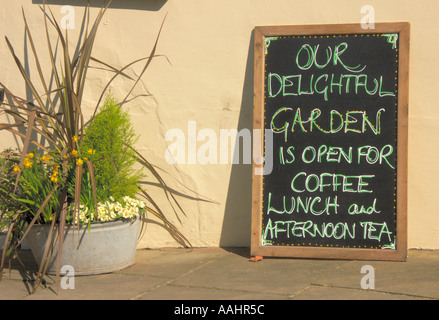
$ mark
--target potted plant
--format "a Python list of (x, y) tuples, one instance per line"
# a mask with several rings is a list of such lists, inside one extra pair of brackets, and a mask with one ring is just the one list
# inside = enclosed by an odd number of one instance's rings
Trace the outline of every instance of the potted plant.
[[(92, 25), (89, 24), (90, 8), (86, 6), (83, 19), (85, 23), (76, 44), (77, 49), (74, 55), (70, 56), (68, 34), (64, 34), (44, 0), (42, 8), (48, 50), (51, 65), (50, 82), (45, 79), (26, 18), (23, 10), (25, 29), (38, 74), (40, 92), (16, 55), (12, 45), (6, 36), (6, 43), (33, 97), (31, 101), (21, 98), (0, 82), (6, 98), (1, 106), (0, 111), (13, 117), (17, 123), (0, 124), (0, 130), (7, 130), (24, 140), (21, 152), (9, 150), (3, 153), (3, 158), (0, 162), (0, 178), (2, 182), (0, 190), (0, 218), (7, 227), (6, 239), (3, 248), (0, 270), (0, 280), (6, 258), (13, 257), (22, 241), (27, 238), (40, 267), (36, 278), (33, 293), (46, 273), (55, 273), (59, 289), (61, 265), (73, 263), (77, 274), (109, 272), (132, 265), (140, 226), (146, 213), (154, 215), (173, 236), (183, 245), (190, 246), (189, 242), (166, 217), (156, 202), (142, 186), (141, 181), (146, 171), (157, 180), (170, 204), (184, 213), (173, 194), (155, 168), (135, 149), (136, 136), (130, 124), (129, 116), (121, 109), (154, 57), (161, 28), (149, 56), (135, 61), (118, 70), (91, 56), (98, 28), (104, 14), (110, 4), (111, 0), (99, 12)], [(84, 120), (82, 98), (91, 61), (109, 69), (115, 73), (103, 90), (94, 108), (94, 113), (88, 121)], [(82, 260), (102, 254), (106, 255), (103, 247), (107, 244), (114, 245), (118, 237), (128, 241), (121, 247), (127, 254), (119, 260), (107, 263), (102, 257), (93, 262)], [(119, 76), (131, 79), (134, 84), (121, 102), (106, 93), (114, 79)], [(142, 71), (136, 79), (131, 78), (123, 71), (138, 62), (145, 62)], [(57, 58), (49, 32), (52, 27), (57, 33), (61, 54)], [(15, 129), (17, 127), (25, 128), (25, 134)], [(33, 138), (36, 133), (45, 143)], [(102, 101), (107, 95), (103, 107), (99, 109)], [(108, 251), (117, 250), (113, 245)], [(44, 244), (36, 244), (42, 238)], [(135, 169), (135, 165), (140, 165), (140, 169)]]
[[(142, 171), (133, 168), (136, 160), (134, 150), (127, 147), (134, 145), (136, 138), (128, 113), (124, 112), (113, 97), (108, 96), (100, 111), (86, 128), (82, 147), (76, 139), (77, 148), (65, 156), (67, 167), (64, 175), (61, 169), (65, 163), (58, 154), (52, 153), (41, 155), (35, 152), (27, 155), (22, 169), (15, 165), (16, 171), (21, 170), (20, 184), (20, 194), (10, 196), (32, 215), (39, 210), (39, 204), (47, 198), (54, 185), (63, 180), (68, 185), (67, 198), (71, 199), (66, 218), (67, 226), (64, 237), (63, 252), (61, 264), (73, 266), (76, 275), (94, 274), (115, 271), (132, 265), (134, 261), (141, 216), (146, 213), (146, 204), (136, 198), (141, 180), (144, 176)], [(59, 205), (59, 192), (57, 190), (42, 212), (39, 219), (41, 224), (30, 229), (27, 238), (35, 258), (40, 266), (43, 259), (53, 216), (54, 207)], [(53, 245), (52, 259), (46, 267), (47, 274), (56, 274), (57, 245)], [(75, 209), (76, 189), (79, 189), (79, 211)], [(82, 171), (79, 188), (76, 176), (78, 170)], [(73, 226), (73, 220), (78, 226), (77, 231)], [(84, 167), (85, 162), (92, 164)]]

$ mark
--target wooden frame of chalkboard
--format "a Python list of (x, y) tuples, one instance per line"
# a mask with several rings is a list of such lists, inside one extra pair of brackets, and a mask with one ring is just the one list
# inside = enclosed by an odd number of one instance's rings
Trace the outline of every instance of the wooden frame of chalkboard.
[(262, 132), (260, 141), (265, 161), (253, 162), (251, 252), (252, 256), (334, 259), (405, 261), (407, 256), (407, 171), (409, 52), (410, 24), (405, 22), (395, 23), (376, 23), (374, 29), (364, 29), (358, 24), (281, 26), (257, 26), (254, 31), (254, 110), (253, 129)]

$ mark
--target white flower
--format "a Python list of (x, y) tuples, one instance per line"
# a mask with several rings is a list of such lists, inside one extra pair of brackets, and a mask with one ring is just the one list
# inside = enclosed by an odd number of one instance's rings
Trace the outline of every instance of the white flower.
[[(128, 219), (132, 219), (140, 217), (140, 211), (144, 209), (146, 205), (145, 203), (134, 198), (124, 196), (122, 202), (117, 202), (113, 197), (109, 197), (108, 201), (98, 203), (96, 214), (94, 210), (80, 203), (79, 211), (75, 218), (75, 223), (82, 223), (80, 224), (89, 223), (91, 219), (91, 221), (98, 221), (102, 222), (113, 221), (121, 218)], [(74, 210), (74, 206), (69, 207), (72, 213)]]

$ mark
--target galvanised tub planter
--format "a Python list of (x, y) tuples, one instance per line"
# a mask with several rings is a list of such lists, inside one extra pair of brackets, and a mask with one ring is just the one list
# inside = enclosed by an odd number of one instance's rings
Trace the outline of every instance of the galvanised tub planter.
[[(87, 225), (81, 227), (78, 233), (78, 227), (68, 226), (66, 227), (64, 243), (62, 251), (61, 268), (66, 265), (73, 267), (75, 275), (88, 275), (108, 273), (124, 269), (135, 264), (135, 259), (136, 247), (140, 229), (140, 219), (132, 221), (118, 221), (98, 223), (92, 223), (89, 230)], [(39, 266), (40, 266), (50, 228), (50, 225), (34, 225), (26, 237), (30, 248), (35, 259)], [(58, 246), (58, 242), (56, 242), (51, 260), (48, 266), (46, 273), (52, 275), (56, 274)]]

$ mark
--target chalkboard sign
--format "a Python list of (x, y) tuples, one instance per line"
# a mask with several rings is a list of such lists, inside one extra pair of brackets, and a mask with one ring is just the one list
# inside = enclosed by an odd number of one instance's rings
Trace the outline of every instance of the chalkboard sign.
[(253, 200), (251, 253), (255, 256), (272, 256), (317, 258), (387, 260), (404, 261), (407, 253), (407, 144), (409, 23), (383, 23), (375, 25), (375, 29), (364, 29), (359, 25), (325, 25), (255, 27), (254, 129), (264, 131), (263, 140), (265, 164), (254, 163), (254, 172), (264, 167), (264, 173), (253, 175)]

